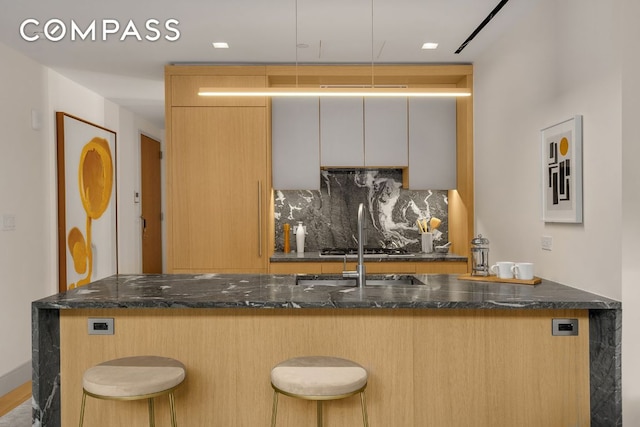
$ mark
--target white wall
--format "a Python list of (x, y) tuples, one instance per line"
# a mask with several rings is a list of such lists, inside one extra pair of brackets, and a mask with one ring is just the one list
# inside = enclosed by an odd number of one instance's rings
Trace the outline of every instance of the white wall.
[[(636, 309), (640, 304), (640, 169), (637, 163), (640, 153), (637, 124), (640, 113), (640, 59), (636, 44), (640, 37), (636, 20), (640, 15), (640, 6), (636, 0), (538, 0), (537, 5), (524, 21), (474, 63), (476, 220), (477, 231), (491, 239), (491, 260), (530, 260), (535, 262), (536, 275), (622, 301), (623, 309), (622, 374), (624, 425), (640, 425), (640, 343), (637, 333), (640, 317)], [(584, 115), (584, 224), (546, 224), (540, 221), (540, 129), (576, 115)], [(553, 236), (553, 251), (541, 251), (540, 237)]]
[(140, 163), (140, 132), (160, 142), (162, 148), (164, 144), (163, 139), (164, 133), (145, 120), (124, 109), (119, 108), (118, 161), (118, 208), (119, 212), (118, 233), (119, 237), (118, 244), (119, 273), (140, 273), (142, 269), (141, 236), (141, 203), (134, 203), (134, 192), (140, 192), (141, 188)]
[[(0, 317), (0, 395), (23, 383), (25, 374), (30, 374), (31, 322), (30, 302), (51, 293), (51, 284), (55, 279), (49, 278), (50, 248), (48, 218), (51, 214), (47, 186), (48, 143), (46, 127), (36, 131), (31, 128), (31, 112), (33, 108), (43, 114), (46, 105), (43, 95), (46, 85), (44, 68), (0, 45), (0, 94), (0, 233)], [(2, 215), (15, 215), (15, 231), (2, 231)]]
[[(537, 275), (617, 299), (621, 299), (621, 107), (619, 43), (616, 36), (615, 3), (598, 0), (541, 0), (524, 21), (474, 63), (476, 210), (477, 230), (491, 240), (491, 260), (534, 261)], [(582, 224), (546, 224), (541, 221), (541, 189), (540, 130), (577, 114), (583, 115), (584, 220)], [(540, 240), (543, 235), (553, 237), (553, 251), (542, 251)]]
[(640, 158), (640, 143), (638, 139), (638, 118), (640, 116), (640, 60), (636, 44), (640, 38), (640, 28), (637, 24), (637, 20), (640, 15), (640, 3), (636, 0), (623, 0), (622, 5), (622, 50), (627, 53), (637, 53), (623, 56), (622, 65), (622, 185), (622, 227), (624, 231), (622, 241), (622, 262), (623, 344), (623, 385), (624, 419), (625, 425), (640, 425), (640, 362), (640, 341), (638, 331), (640, 323), (640, 249), (638, 242), (640, 235), (640, 168), (638, 162)]
[[(31, 340), (30, 302), (57, 292), (57, 203), (55, 111), (63, 111), (117, 132), (117, 166), (119, 271), (125, 273), (141, 273), (139, 205), (133, 202), (133, 190), (139, 189), (140, 171), (139, 137), (141, 132), (160, 140), (163, 135), (161, 130), (108, 100), (52, 70), (41, 66), (0, 44), (0, 55), (3, 59), (0, 69), (0, 128), (2, 132), (0, 138), (0, 253), (0, 287), (3, 295), (0, 303), (0, 396), (30, 378)], [(2, 214), (14, 214), (16, 219), (16, 231), (2, 231)], [(42, 130), (31, 130), (31, 109), (39, 110), (43, 119)]]

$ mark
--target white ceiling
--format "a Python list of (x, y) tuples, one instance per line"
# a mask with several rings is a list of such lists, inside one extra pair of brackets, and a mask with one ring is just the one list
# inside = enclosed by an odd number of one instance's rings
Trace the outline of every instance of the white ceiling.
[[(1, 0), (2, 4), (0, 16), (0, 42), (53, 69), (88, 88), (149, 120), (160, 127), (164, 127), (164, 100), (163, 69), (166, 64), (179, 63), (333, 63), (380, 63), (472, 63), (481, 52), (518, 21), (537, 2), (533, 0), (511, 0), (459, 55), (453, 53), (498, 4), (500, 0), (296, 0), (287, 0), (148, 0), (144, 1), (126, 0)], [(27, 42), (20, 36), (20, 26), (28, 17), (40, 21), (40, 26), (28, 25), (26, 29), (29, 36), (54, 17), (64, 22), (68, 32), (63, 41), (49, 42), (42, 33), (37, 41)], [(144, 28), (148, 19), (158, 19), (163, 37), (175, 35), (161, 27), (167, 19), (177, 19), (180, 36), (177, 41), (147, 41), (143, 37), (155, 35)], [(97, 22), (96, 40), (70, 40), (71, 20), (84, 32), (93, 19)], [(103, 42), (101, 26), (104, 19), (115, 19), (121, 24), (120, 31)], [(143, 41), (138, 41), (133, 35), (119, 41), (129, 20), (133, 21)], [(422, 42), (436, 41), (440, 44), (436, 51), (420, 50)], [(230, 49), (213, 49), (212, 41), (227, 41)], [(296, 41), (309, 47), (296, 49)]]

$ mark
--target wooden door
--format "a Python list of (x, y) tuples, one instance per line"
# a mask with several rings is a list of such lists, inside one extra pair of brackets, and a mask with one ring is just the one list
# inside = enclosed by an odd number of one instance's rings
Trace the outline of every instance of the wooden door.
[(171, 197), (170, 240), (171, 272), (267, 272), (266, 236), (267, 176), (266, 113), (265, 107), (173, 107), (172, 112), (171, 145)]
[(160, 142), (141, 134), (140, 144), (141, 150), (141, 204), (142, 246), (142, 273), (162, 273), (162, 230), (161, 193), (161, 155)]

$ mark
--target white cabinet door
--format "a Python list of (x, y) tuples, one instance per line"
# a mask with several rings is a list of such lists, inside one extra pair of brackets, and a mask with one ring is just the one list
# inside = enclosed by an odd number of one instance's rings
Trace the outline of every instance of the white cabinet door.
[(409, 103), (409, 189), (426, 189), (443, 190), (456, 188), (456, 100), (452, 98), (410, 98)]
[(369, 167), (403, 167), (408, 166), (408, 138), (407, 115), (407, 98), (365, 98), (364, 107), (365, 128), (364, 132), (365, 148), (365, 165)]
[(319, 99), (311, 97), (306, 98), (272, 98), (272, 168), (273, 188), (277, 190), (319, 190), (320, 186), (319, 120)]
[(320, 130), (321, 152), (321, 166), (332, 167), (364, 167), (364, 140), (363, 135), (364, 131), (363, 118), (363, 98), (320, 98)]

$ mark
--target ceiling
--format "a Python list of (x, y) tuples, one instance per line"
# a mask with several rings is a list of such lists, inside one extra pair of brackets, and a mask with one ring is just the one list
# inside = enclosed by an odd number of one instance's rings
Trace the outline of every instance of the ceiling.
[[(163, 69), (166, 64), (188, 63), (243, 64), (276, 63), (420, 63), (471, 63), (492, 43), (523, 17), (536, 1), (511, 0), (467, 46), (459, 55), (454, 53), (458, 48), (498, 4), (498, 0), (296, 0), (270, 0), (157, 0), (153, 1), (109, 0), (26, 0), (14, 1), (4, 0), (3, 10), (0, 16), (0, 42), (67, 77), (164, 128), (164, 98)], [(117, 20), (121, 29), (103, 40), (102, 23), (113, 29), (113, 24), (107, 20)], [(59, 19), (68, 32), (59, 42), (48, 40), (62, 34), (60, 25), (53, 22), (43, 31), (51, 19)], [(149, 18), (158, 20), (159, 39), (150, 42), (158, 33), (145, 29)], [(21, 24), (31, 17), (39, 22), (25, 24), (25, 37), (39, 37), (34, 41), (26, 41), (20, 33)], [(73, 23), (86, 35), (71, 41)], [(421, 50), (423, 42), (438, 42), (437, 50)], [(213, 49), (213, 41), (228, 42), (230, 49)], [(165, 40), (177, 34), (164, 28), (166, 22), (180, 33), (176, 41)], [(86, 31), (95, 19), (95, 41)], [(135, 28), (127, 27), (131, 19)], [(172, 24), (170, 19), (178, 20), (178, 24)], [(143, 40), (137, 41), (136, 31)]]

